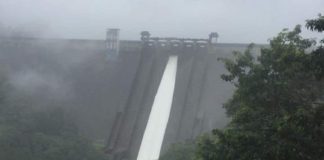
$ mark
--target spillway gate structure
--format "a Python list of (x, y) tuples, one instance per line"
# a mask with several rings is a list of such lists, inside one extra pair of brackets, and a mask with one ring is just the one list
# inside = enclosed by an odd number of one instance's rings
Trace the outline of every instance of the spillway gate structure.
[(208, 39), (171, 38), (150, 37), (149, 32), (144, 31), (141, 38), (142, 44), (140, 55), (140, 60), (137, 66), (135, 76), (132, 82), (130, 91), (128, 95), (127, 100), (117, 113), (107, 145), (107, 152), (111, 155), (114, 160), (135, 160), (139, 152), (154, 100), (161, 82), (162, 77), (170, 56), (176, 56), (177, 60), (176, 75), (171, 108), (163, 139), (161, 151), (162, 153), (173, 143), (192, 140), (202, 132), (205, 111), (204, 108), (199, 107), (201, 102), (202, 92), (206, 88), (205, 84), (207, 72), (207, 53), (214, 39), (219, 35), (212, 32)]

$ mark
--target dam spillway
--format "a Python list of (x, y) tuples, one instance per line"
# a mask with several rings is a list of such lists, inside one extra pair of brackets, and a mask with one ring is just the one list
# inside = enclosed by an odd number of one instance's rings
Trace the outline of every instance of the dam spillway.
[[(112, 132), (108, 142), (108, 150), (115, 160), (129, 159), (146, 160), (158, 159), (161, 151), (162, 152), (173, 143), (177, 142), (181, 142), (192, 139), (203, 132), (203, 121), (206, 110), (200, 107), (201, 99), (203, 98), (202, 94), (206, 88), (205, 84), (207, 76), (207, 54), (211, 44), (208, 39), (189, 39), (167, 38), (152, 38), (144, 35), (142, 38), (142, 46), (139, 61), (128, 97), (125, 104), (123, 111), (119, 112), (115, 120)], [(165, 74), (174, 75), (174, 82), (164, 83)], [(169, 73), (170, 64), (175, 65), (173, 71)]]
[(170, 56), (165, 69), (158, 89), (155, 97), (145, 130), (138, 154), (137, 160), (155, 160), (159, 159), (160, 152), (165, 132), (166, 128), (168, 122), (171, 109), (174, 91), (175, 84), (175, 80), (177, 69), (177, 64), (178, 56)]

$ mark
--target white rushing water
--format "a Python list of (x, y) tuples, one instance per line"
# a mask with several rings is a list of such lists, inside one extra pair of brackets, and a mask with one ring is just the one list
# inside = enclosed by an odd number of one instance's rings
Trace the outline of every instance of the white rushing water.
[(162, 77), (158, 90), (153, 103), (148, 121), (146, 127), (143, 137), (138, 155), (137, 160), (158, 160), (159, 158), (161, 148), (165, 132), (169, 118), (170, 113), (171, 109), (174, 91), (176, 77), (178, 56), (170, 56)]

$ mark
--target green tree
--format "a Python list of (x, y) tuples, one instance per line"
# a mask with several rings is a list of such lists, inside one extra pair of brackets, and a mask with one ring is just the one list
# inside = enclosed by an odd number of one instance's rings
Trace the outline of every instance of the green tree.
[[(261, 54), (255, 59), (251, 52), (253, 45), (249, 46), (245, 53), (234, 52), (234, 59), (221, 59), (229, 73), (221, 76), (224, 80), (233, 83), (236, 87), (234, 95), (224, 106), (228, 114), (232, 119), (228, 127), (223, 130), (215, 130), (206, 138), (199, 142), (198, 155), (201, 159), (208, 160), (319, 160), (324, 159), (324, 104), (322, 100), (324, 94), (323, 81), (324, 72), (323, 59), (324, 52), (321, 46), (313, 52), (307, 53), (306, 49), (314, 45), (314, 41), (302, 38), (300, 35), (301, 31), (301, 26), (297, 25), (293, 31), (284, 30), (270, 41), (270, 47), (261, 49)], [(310, 28), (316, 30), (321, 31), (317, 22), (312, 21), (308, 21), (308, 26), (315, 26)]]
[[(311, 61), (312, 59), (311, 65), (312, 63), (313, 67), (314, 70), (319, 76), (324, 74), (324, 54), (324, 48), (323, 46), (324, 42), (324, 38), (323, 38), (319, 47), (318, 47), (313, 51), (311, 57), (312, 55)], [(324, 15), (323, 17), (320, 13), (319, 15), (320, 16), (316, 19), (307, 20), (306, 27), (311, 30), (314, 31), (323, 32), (324, 30)]]
[(191, 142), (191, 141), (189, 142), (177, 143), (172, 145), (159, 159), (160, 160), (194, 160), (195, 158), (195, 151), (196, 147), (195, 142)]
[(324, 15), (323, 17), (320, 13), (317, 19), (312, 19), (305, 21), (307, 22), (306, 25), (307, 28), (313, 31), (323, 32), (324, 30)]
[(3, 128), (0, 137), (0, 158), (8, 160), (81, 160), (104, 160), (105, 156), (102, 153), (95, 149), (91, 142), (86, 139), (79, 134), (74, 124), (67, 120), (62, 109), (56, 109), (39, 112), (34, 111), (26, 115), (21, 116), (18, 121), (13, 121), (1, 126)]

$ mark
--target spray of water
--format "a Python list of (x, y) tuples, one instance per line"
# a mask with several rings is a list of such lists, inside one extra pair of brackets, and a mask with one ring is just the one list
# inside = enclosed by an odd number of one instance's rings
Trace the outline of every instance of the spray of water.
[(159, 159), (160, 152), (165, 132), (169, 118), (173, 97), (176, 77), (178, 56), (170, 56), (162, 77), (157, 93), (154, 100), (148, 122), (143, 137), (138, 155), (137, 160), (155, 160)]

